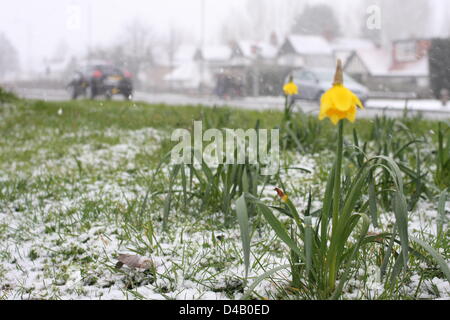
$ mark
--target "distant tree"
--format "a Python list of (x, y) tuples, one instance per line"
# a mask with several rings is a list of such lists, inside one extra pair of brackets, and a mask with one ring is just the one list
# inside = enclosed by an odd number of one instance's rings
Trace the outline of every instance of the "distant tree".
[(137, 18), (125, 25), (122, 35), (116, 45), (109, 48), (96, 50), (91, 57), (96, 58), (106, 59), (114, 63), (127, 69), (131, 72), (136, 75), (145, 67), (153, 65), (153, 48), (156, 43), (156, 38), (151, 28)]
[(271, 1), (263, 0), (247, 0), (246, 6), (247, 10), (246, 9), (247, 14), (248, 24), (247, 32), (250, 32), (255, 40), (262, 40), (267, 38), (272, 30), (273, 32), (273, 26), (268, 22), (274, 19), (274, 10), (273, 5)]
[(153, 65), (153, 55), (152, 51), (156, 41), (156, 37), (151, 28), (139, 20), (136, 19), (125, 26), (123, 41), (121, 42), (126, 58), (126, 65), (130, 71), (137, 75), (141, 71), (143, 67)]
[(66, 40), (62, 39), (61, 39), (55, 49), (53, 54), (50, 59), (53, 61), (60, 61), (66, 59), (70, 52), (70, 48)]
[(305, 4), (307, 0), (285, 0), (281, 1), (263, 0), (246, 0), (245, 5), (246, 10), (242, 10), (237, 8), (232, 8), (227, 18), (222, 25), (220, 32), (220, 37), (223, 43), (227, 43), (240, 40), (253, 40), (257, 41), (268, 40), (274, 30), (279, 34), (285, 34), (291, 28), (293, 20), (295, 16)]
[(340, 27), (339, 22), (334, 11), (330, 6), (323, 4), (317, 4), (319, 5), (306, 6), (303, 11), (295, 19), (294, 24), (291, 31), (295, 34), (318, 35), (323, 35), (332, 38), (338, 36), (340, 33)]
[(125, 67), (127, 59), (124, 52), (123, 47), (121, 44), (111, 46), (107, 47), (97, 47), (92, 49), (90, 54), (90, 58), (95, 60), (99, 60), (111, 63), (119, 67)]
[(254, 40), (259, 40), (264, 39), (267, 31), (266, 28), (269, 24), (266, 21), (272, 21), (272, 17), (267, 15), (269, 11), (267, 6), (268, 4), (267, 0), (247, 0), (245, 4), (247, 10), (240, 10), (237, 8), (232, 8), (220, 31), (220, 36), (223, 43), (228, 44), (233, 41), (253, 39)]
[(248, 32), (246, 32), (247, 24), (246, 18), (241, 11), (235, 11), (232, 9), (230, 13), (223, 23), (220, 28), (218, 37), (220, 42), (224, 44), (228, 44), (235, 41), (247, 39)]
[(167, 56), (170, 66), (173, 67), (174, 63), (175, 57), (179, 49), (183, 42), (184, 38), (184, 36), (181, 30), (173, 26), (171, 26), (169, 32), (168, 38), (166, 40), (163, 44), (163, 49)]
[(430, 60), (429, 58), (430, 76), (431, 87), (434, 93), (436, 98), (440, 98), (442, 90), (450, 90), (450, 68), (449, 70), (450, 62), (450, 39), (432, 39), (432, 45), (429, 52)]
[(0, 33), (0, 77), (4, 77), (8, 73), (17, 71), (19, 67), (18, 55), (17, 51), (9, 40), (3, 33)]
[[(106, 47), (98, 47), (91, 50), (89, 59), (102, 60), (123, 68), (137, 76), (145, 68), (150, 67), (154, 64), (153, 51), (158, 41), (152, 29), (148, 26), (139, 20), (136, 19), (126, 24), (118, 41), (116, 44)], [(137, 81), (140, 78), (136, 77)]]

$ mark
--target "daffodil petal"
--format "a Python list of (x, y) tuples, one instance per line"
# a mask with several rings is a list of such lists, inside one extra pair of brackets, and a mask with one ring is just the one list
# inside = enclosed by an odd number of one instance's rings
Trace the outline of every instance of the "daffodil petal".
[(294, 95), (298, 94), (298, 88), (296, 84), (292, 82), (289, 82), (283, 86), (283, 90), (286, 95)]
[(321, 100), (319, 117), (320, 121), (327, 117), (336, 125), (339, 121), (343, 119), (347, 119), (352, 122), (355, 122), (356, 119), (357, 107), (363, 109), (363, 106), (359, 98), (350, 90), (346, 88), (342, 85), (335, 85), (325, 93), (322, 95)]
[(353, 95), (354, 97), (354, 104), (360, 108), (360, 109), (364, 109), (364, 107), (360, 99), (355, 95)]
[(356, 106), (354, 106), (347, 114), (347, 118), (351, 123), (355, 122), (356, 118)]

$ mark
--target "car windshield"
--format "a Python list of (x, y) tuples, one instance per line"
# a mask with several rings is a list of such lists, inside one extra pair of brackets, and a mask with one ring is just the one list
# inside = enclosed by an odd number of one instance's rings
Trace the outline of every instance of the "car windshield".
[(100, 70), (102, 73), (107, 74), (121, 74), (122, 72), (117, 68), (113, 66), (109, 65), (96, 65), (88, 67), (88, 70)]
[(297, 70), (299, 71), (294, 71), (293, 75), (294, 77), (295, 78), (299, 80), (315, 80), (315, 78), (313, 74), (312, 73), (301, 70)]
[[(334, 77), (335, 71), (333, 70), (321, 70), (319, 71), (315, 71), (314, 73), (319, 80), (319, 81), (332, 82)], [(359, 83), (347, 74), (344, 73), (344, 79), (345, 83), (350, 84), (357, 84)]]

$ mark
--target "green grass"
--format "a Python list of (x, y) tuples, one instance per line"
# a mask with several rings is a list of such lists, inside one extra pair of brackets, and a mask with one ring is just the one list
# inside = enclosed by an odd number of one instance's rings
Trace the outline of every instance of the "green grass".
[[(0, 290), (0, 297), (10, 297), (56, 299), (69, 296), (87, 296), (86, 285), (98, 286), (97, 298), (115, 288), (123, 292), (123, 297), (147, 298), (149, 293), (170, 299), (183, 294), (184, 282), (188, 281), (202, 295), (208, 293), (230, 298), (242, 298), (245, 291), (253, 298), (314, 298), (313, 292), (299, 292), (289, 288), (291, 277), (278, 271), (260, 279), (270, 290), (255, 286), (257, 277), (282, 264), (290, 265), (285, 253), (287, 248), (259, 212), (237, 219), (234, 205), (242, 192), (237, 192), (228, 197), (218, 174), (213, 196), (206, 200), (204, 193), (207, 183), (196, 183), (183, 195), (182, 175), (172, 178), (174, 194), (168, 213), (166, 208), (171, 169), (166, 163), (157, 171), (162, 159), (174, 144), (170, 140), (170, 133), (177, 128), (190, 129), (194, 120), (203, 120), (204, 128), (254, 128), (256, 123), (267, 129), (280, 127), (284, 114), (277, 111), (254, 111), (196, 106), (151, 105), (139, 102), (94, 101), (52, 102), (20, 100), (1, 91), (0, 114), (0, 215), (4, 220), (0, 225), (0, 283), (7, 283)], [(441, 136), (447, 125), (410, 117), (397, 122), (385, 117), (374, 120), (361, 120), (345, 127), (344, 140), (343, 192), (349, 193), (350, 179), (360, 168), (365, 157), (381, 154), (392, 157), (400, 166), (411, 222), (417, 222), (424, 214), (434, 230), (440, 230), (438, 239), (427, 232), (414, 232), (414, 237), (426, 242), (448, 262), (450, 254), (448, 240), (448, 220), (442, 198), (442, 184), (436, 185), (436, 164), (447, 144)], [(286, 191), (302, 216), (308, 205), (308, 195), (312, 198), (311, 214), (314, 218), (320, 206), (333, 162), (337, 130), (327, 122), (319, 122), (315, 117), (295, 113), (290, 116), (293, 124), (282, 157), (282, 168), (279, 175), (271, 178), (265, 189), (252, 193), (267, 206), (281, 207), (272, 186), (280, 186)], [(436, 298), (447, 293), (435, 291), (430, 283), (434, 278), (446, 279), (438, 263), (430, 257), (430, 249), (412, 241), (408, 272), (398, 274), (398, 281), (375, 292), (369, 288), (370, 268), (382, 265), (387, 249), (393, 252), (385, 274), (396, 274), (395, 259), (400, 253), (401, 243), (383, 246), (368, 244), (361, 249), (348, 270), (349, 279), (355, 280), (343, 291), (343, 298), (412, 299), (429, 296)], [(395, 221), (389, 213), (395, 179), (378, 169), (373, 171), (373, 192), (376, 196), (376, 214), (370, 217), (379, 222), (378, 232), (391, 232)], [(157, 257), (163, 261), (154, 272), (144, 273), (114, 268), (116, 255), (122, 251), (130, 251), (144, 256)], [(27, 260), (36, 264), (36, 283), (47, 283), (43, 288), (26, 283)], [(291, 218), (275, 210), (273, 216), (288, 231)], [(356, 210), (369, 212), (369, 199), (364, 199), (356, 203)], [(13, 283), (8, 277), (10, 270), (19, 270), (24, 278)], [(425, 213), (439, 208), (438, 223)], [(241, 231), (249, 232), (243, 243), (248, 248), (242, 251)], [(235, 181), (243, 190), (248, 183)], [(74, 271), (79, 272), (81, 279), (73, 279)], [(292, 141), (296, 136), (303, 147)], [(245, 263), (250, 271), (246, 280)], [(419, 284), (410, 279), (418, 276)], [(304, 240), (299, 242), (302, 252)], [(254, 284), (256, 291), (249, 290)]]

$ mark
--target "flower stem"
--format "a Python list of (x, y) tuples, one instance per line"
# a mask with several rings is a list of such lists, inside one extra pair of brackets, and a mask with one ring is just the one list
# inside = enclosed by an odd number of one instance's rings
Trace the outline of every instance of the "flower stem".
[(289, 96), (287, 95), (285, 96), (285, 100), (284, 117), (283, 122), (287, 122), (288, 121), (290, 117), (289, 116)]
[(343, 138), (344, 120), (340, 120), (338, 126), (339, 126), (338, 133), (338, 142), (336, 158), (335, 177), (334, 181), (333, 200), (333, 213), (332, 217), (333, 221), (332, 220), (333, 230), (337, 225), (339, 215), (341, 191), (341, 170), (342, 166), (343, 148)]
[(327, 262), (329, 270), (328, 279), (328, 294), (334, 291), (337, 274), (337, 257), (336, 248), (333, 244), (337, 243), (336, 242), (339, 216), (341, 191), (341, 174), (343, 151), (343, 138), (344, 120), (340, 120), (339, 122), (337, 151), (336, 156), (335, 175), (334, 179), (333, 198), (332, 228), (332, 237), (331, 241), (332, 245), (330, 249), (328, 262)]

